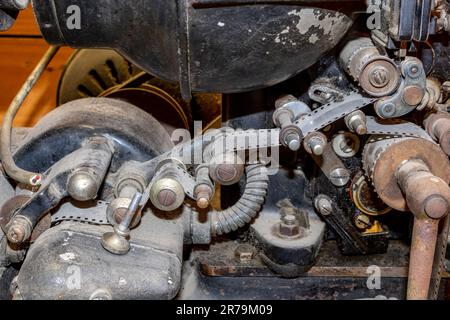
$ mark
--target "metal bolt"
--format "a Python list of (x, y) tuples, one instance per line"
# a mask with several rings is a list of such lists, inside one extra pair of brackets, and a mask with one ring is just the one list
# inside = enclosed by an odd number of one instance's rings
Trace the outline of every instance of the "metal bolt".
[(32, 230), (32, 226), (30, 221), (26, 218), (21, 216), (17, 216), (10, 224), (8, 228), (7, 234), (7, 239), (12, 243), (17, 244), (21, 243), (25, 241), (31, 236)]
[(343, 168), (335, 168), (330, 174), (330, 180), (333, 184), (334, 185), (340, 187), (344, 186), (349, 182), (350, 178), (350, 173), (347, 169)]
[(295, 215), (291, 214), (285, 214), (281, 219), (282, 223), (286, 224), (287, 225), (295, 225), (297, 223), (297, 219), (296, 219)]
[(299, 236), (301, 231), (299, 222), (297, 218), (294, 214), (286, 214), (281, 217), (281, 221), (279, 225), (279, 234), (283, 237), (294, 237)]
[(360, 111), (356, 111), (345, 118), (345, 123), (346, 121), (347, 126), (352, 132), (356, 132), (359, 135), (365, 135), (367, 132), (366, 117), (364, 113)]
[(373, 226), (371, 222), (370, 217), (364, 214), (357, 214), (355, 218), (355, 224), (359, 229), (364, 230)]
[(159, 202), (162, 206), (170, 206), (174, 203), (176, 199), (176, 195), (175, 192), (170, 189), (164, 189), (160, 190), (157, 196), (157, 198)]
[(206, 209), (210, 204), (210, 201), (212, 197), (213, 193), (212, 187), (210, 185), (204, 184), (200, 184), (195, 187), (194, 193), (197, 201), (197, 206), (202, 209)]
[(252, 246), (248, 244), (241, 244), (236, 248), (235, 252), (235, 256), (238, 261), (242, 263), (247, 263), (251, 261), (254, 257), (256, 253), (256, 249)]
[(415, 64), (411, 64), (408, 69), (408, 75), (413, 78), (417, 78), (420, 74), (419, 71), (420, 71), (419, 67)]
[(290, 150), (294, 151), (298, 151), (300, 149), (301, 143), (299, 135), (295, 133), (291, 133), (286, 136), (285, 141), (286, 145), (288, 146)]
[(325, 144), (327, 144), (321, 139), (318, 138), (314, 138), (309, 141), (309, 146), (313, 154), (319, 156), (323, 154), (325, 148)]
[(383, 67), (376, 67), (371, 73), (369, 77), (369, 80), (372, 85), (378, 88), (381, 88), (386, 86), (389, 82), (389, 74), (387, 69)]
[(172, 211), (178, 208), (183, 204), (185, 197), (185, 192), (182, 186), (178, 181), (171, 177), (166, 177), (160, 178), (152, 185), (150, 192), (150, 199), (154, 206), (161, 210), (166, 211)]
[(392, 103), (386, 103), (381, 107), (380, 112), (382, 117), (390, 117), (394, 116), (396, 112), (396, 108), (394, 104)]
[(328, 196), (320, 195), (315, 199), (315, 204), (316, 210), (320, 213), (325, 216), (331, 215), (333, 211), (332, 203), (331, 199)]
[(227, 164), (222, 164), (217, 167), (216, 172), (217, 176), (221, 181), (228, 182), (234, 180), (238, 172), (236, 168), (233, 164), (231, 164), (225, 163)]

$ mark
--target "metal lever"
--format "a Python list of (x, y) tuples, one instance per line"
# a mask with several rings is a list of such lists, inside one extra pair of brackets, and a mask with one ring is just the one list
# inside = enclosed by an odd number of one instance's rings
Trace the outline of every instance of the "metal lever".
[(123, 255), (129, 252), (130, 248), (129, 235), (130, 237), (130, 225), (133, 219), (139, 208), (142, 197), (142, 193), (136, 193), (131, 202), (125, 215), (125, 216), (120, 224), (114, 227), (114, 231), (105, 233), (102, 238), (102, 245), (104, 249), (114, 254)]
[(408, 300), (427, 300), (429, 295), (431, 277), (432, 273), (438, 233), (439, 225), (440, 221), (447, 216), (449, 210), (450, 198), (450, 188), (443, 180), (433, 175), (426, 164), (422, 161), (418, 160), (411, 160), (402, 164), (397, 173), (397, 179), (400, 186), (406, 197), (408, 207), (414, 215), (414, 223), (411, 247), (408, 284), (407, 297)]

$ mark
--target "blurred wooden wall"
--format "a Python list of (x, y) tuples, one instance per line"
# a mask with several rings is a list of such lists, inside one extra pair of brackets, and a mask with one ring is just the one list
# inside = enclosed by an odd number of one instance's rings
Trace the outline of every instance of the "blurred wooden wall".
[[(13, 28), (5, 32), (0, 32), (0, 114), (2, 119), (5, 112), (13, 98), (48, 47), (41, 35), (31, 8), (21, 12)], [(14, 126), (31, 126), (35, 124), (37, 120), (47, 113), (56, 106), (56, 94), (59, 78), (66, 62), (73, 50), (69, 48), (62, 48), (47, 69), (25, 102), (14, 122)]]

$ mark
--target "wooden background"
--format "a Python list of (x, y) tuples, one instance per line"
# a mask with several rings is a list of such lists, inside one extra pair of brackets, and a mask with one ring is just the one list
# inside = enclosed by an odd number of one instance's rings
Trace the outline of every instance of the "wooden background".
[[(42, 38), (37, 24), (31, 8), (21, 12), (18, 19), (13, 27), (6, 32), (0, 32), (0, 115), (2, 119), (5, 112), (13, 98), (49, 46)], [(69, 48), (61, 48), (57, 55), (47, 69), (27, 99), (16, 117), (14, 124), (16, 126), (31, 126), (35, 124), (37, 120), (56, 106), (56, 94), (59, 78), (66, 62), (73, 50)]]

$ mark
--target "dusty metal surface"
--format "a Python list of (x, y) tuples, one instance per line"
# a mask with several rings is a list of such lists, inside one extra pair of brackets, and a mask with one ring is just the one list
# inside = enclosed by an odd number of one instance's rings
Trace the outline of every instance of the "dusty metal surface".
[[(316, 265), (307, 273), (295, 279), (284, 279), (270, 271), (257, 254), (253, 255), (253, 259), (240, 262), (235, 255), (235, 251), (240, 245), (235, 242), (216, 243), (212, 245), (209, 252), (202, 250), (195, 250), (189, 262), (190, 266), (185, 266), (181, 290), (177, 298), (182, 299), (294, 299), (338, 300), (359, 299), (405, 299), (408, 268), (409, 244), (398, 241), (391, 241), (387, 254), (381, 254), (366, 256), (354, 256), (350, 257), (341, 255), (334, 241), (326, 241), (323, 246)], [(444, 271), (439, 293), (439, 298), (447, 298), (449, 287), (450, 273)], [(381, 275), (380, 288), (369, 288), (371, 276), (375, 273)], [(244, 291), (235, 291), (235, 287), (246, 287)]]
[[(408, 269), (409, 245), (400, 241), (391, 241), (387, 254), (379, 254), (367, 256), (353, 256), (351, 257), (340, 254), (334, 241), (327, 241), (323, 245), (320, 251), (317, 262), (312, 268), (300, 277), (357, 277), (368, 278), (367, 268), (373, 265), (380, 267), (382, 277), (408, 277)], [(222, 276), (231, 277), (254, 276), (260, 277), (273, 276), (278, 276), (268, 268), (257, 254), (251, 260), (244, 263), (237, 260), (235, 256), (235, 251), (238, 246), (236, 242), (225, 242), (212, 245), (209, 251), (195, 251), (194, 255), (199, 262), (200, 269), (204, 275), (218, 277)], [(450, 278), (450, 273), (444, 271), (443, 278)]]

